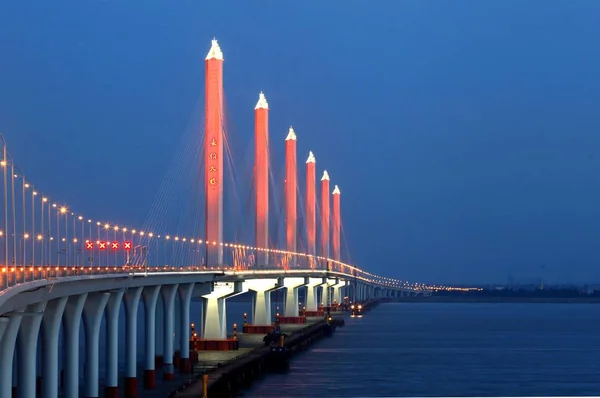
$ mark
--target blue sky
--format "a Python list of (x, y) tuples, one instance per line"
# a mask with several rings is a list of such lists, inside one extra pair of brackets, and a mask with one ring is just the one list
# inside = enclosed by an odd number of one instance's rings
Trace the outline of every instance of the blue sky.
[(259, 90), (265, 91), (271, 107), (270, 130), (275, 162), (281, 160), (288, 126), (293, 124), (299, 137), (299, 160), (303, 161), (309, 149), (315, 152), (319, 174), (325, 167), (342, 191), (343, 223), (352, 261), (365, 269), (405, 279), (447, 283), (504, 282), (510, 274), (517, 280), (539, 279), (577, 281), (600, 280), (600, 197), (599, 180), (600, 112), (600, 54), (598, 50), (600, 1), (584, 1), (398, 1), (149, 1), (141, 2), (56, 0), (52, 2), (14, 1), (0, 4), (0, 130), (8, 139), (10, 151), (26, 173), (49, 193), (96, 219), (119, 220), (124, 226), (144, 223), (188, 123), (195, 129), (203, 107), (204, 58), (214, 35), (225, 53), (225, 84), (228, 124), (237, 149), (237, 168), (246, 168), (253, 131), (253, 109)]

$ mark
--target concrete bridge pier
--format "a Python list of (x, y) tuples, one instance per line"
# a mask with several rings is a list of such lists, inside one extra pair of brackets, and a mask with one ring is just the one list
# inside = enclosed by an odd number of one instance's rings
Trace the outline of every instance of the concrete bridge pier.
[(23, 315), (17, 336), (17, 341), (18, 359), (17, 364), (18, 368), (17, 375), (17, 397), (36, 397), (37, 355), (37, 348), (39, 331), (42, 320), (46, 302), (41, 302), (31, 305), (29, 305)]
[(332, 302), (335, 302), (339, 304), (342, 302), (342, 288), (346, 286), (346, 281), (336, 278), (334, 282), (331, 287), (333, 292)]
[(143, 288), (138, 286), (138, 288), (128, 289), (124, 295), (124, 301), (126, 317), (125, 323), (126, 329), (126, 361), (124, 383), (125, 381), (125, 398), (138, 398), (137, 389), (137, 317), (139, 304)]
[(190, 329), (190, 307), (192, 294), (194, 291), (195, 283), (179, 285), (178, 291), (180, 302), (180, 344), (179, 342), (180, 350), (180, 363), (179, 370), (183, 373), (190, 373), (191, 371), (190, 353), (189, 349)]
[(283, 285), (286, 289), (286, 297), (284, 307), (284, 317), (295, 317), (299, 316), (299, 298), (298, 289), (308, 283), (308, 278), (298, 277), (283, 277)]
[(156, 386), (155, 363), (156, 333), (156, 306), (161, 285), (143, 288), (142, 294), (145, 312), (145, 356), (144, 379), (144, 389), (154, 389)]
[(22, 319), (22, 310), (8, 315), (4, 315), (1, 319), (8, 319), (8, 321), (2, 321), (6, 326), (0, 344), (0, 367), (0, 397), (12, 397), (13, 375), (13, 360), (17, 337)]
[(204, 312), (204, 325), (203, 339), (223, 339), (227, 337), (226, 299), (243, 293), (247, 291), (241, 281), (235, 282), (215, 282), (213, 285), (213, 290), (210, 294), (203, 295), (205, 311)]
[(110, 398), (118, 398), (118, 360), (119, 352), (118, 348), (119, 334), (119, 316), (124, 290), (116, 290), (111, 293), (105, 308), (106, 324), (106, 365), (105, 388), (105, 397)]
[(306, 286), (307, 290), (306, 299), (306, 311), (318, 311), (318, 291), (320, 287), (324, 284), (323, 278), (308, 278), (309, 280)]
[(174, 317), (175, 298), (179, 284), (176, 284), (163, 286), (161, 290), (163, 306), (163, 325), (164, 329), (163, 334), (163, 366), (164, 372), (162, 377), (166, 380), (174, 380), (174, 350), (173, 346), (174, 342)]
[(58, 365), (58, 348), (60, 327), (68, 297), (62, 297), (48, 302), (45, 309), (41, 327), (42, 355), (42, 397), (53, 397), (58, 396), (58, 380), (59, 376)]
[(84, 386), (84, 398), (99, 398), (99, 333), (104, 310), (111, 293), (89, 293), (83, 308), (83, 319), (85, 334), (85, 358), (84, 375), (85, 379)]
[[(164, 330), (166, 322), (164, 316), (164, 305), (162, 297), (162, 294), (159, 294), (156, 305), (155, 336), (156, 345), (155, 346), (155, 368), (161, 368), (164, 362), (163, 348), (164, 338)], [(161, 291), (167, 286), (162, 286)]]
[(278, 282), (278, 279), (273, 278), (271, 279), (256, 279), (248, 280), (244, 282), (248, 290), (255, 292), (255, 295), (253, 299), (252, 316), (252, 324), (261, 326), (266, 325), (272, 325), (271, 300), (271, 292), (278, 289), (282, 288)]
[(66, 308), (63, 315), (63, 333), (65, 345), (64, 350), (65, 357), (63, 362), (64, 364), (64, 377), (63, 392), (65, 398), (79, 398), (79, 335), (83, 309), (88, 293), (68, 297)]
[(1, 345), (3, 335), (8, 327), (9, 321), (9, 319), (5, 317), (0, 317), (0, 343)]

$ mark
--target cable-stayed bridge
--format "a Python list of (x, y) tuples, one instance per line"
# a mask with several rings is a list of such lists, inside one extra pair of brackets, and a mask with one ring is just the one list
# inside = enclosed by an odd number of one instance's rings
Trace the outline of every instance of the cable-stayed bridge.
[[(119, 329), (125, 327), (126, 344), (124, 381), (128, 396), (136, 396), (138, 311), (142, 301), (144, 314), (144, 388), (154, 389), (157, 351), (164, 357), (164, 378), (173, 377), (174, 371), (190, 372), (189, 352), (185, 348), (190, 338), (190, 303), (195, 297), (203, 300), (202, 339), (227, 339), (226, 299), (251, 291), (253, 295), (252, 320), (253, 325), (272, 325), (271, 292), (286, 292), (282, 317), (300, 317), (299, 293), (306, 295), (305, 311), (318, 313), (322, 302), (326, 307), (346, 300), (361, 301), (375, 297), (395, 297), (407, 294), (424, 294), (438, 287), (408, 282), (370, 273), (367, 269), (350, 264), (343, 240), (341, 190), (337, 185), (330, 186), (330, 174), (324, 170), (317, 175), (317, 160), (312, 151), (297, 161), (296, 132), (290, 127), (284, 142), (269, 140), (269, 103), (261, 91), (256, 104), (252, 167), (236, 169), (227, 127), (223, 88), (223, 51), (214, 39), (205, 61), (204, 132), (193, 131), (184, 138), (144, 224), (136, 227), (108, 219), (94, 220), (59, 197), (60, 193), (44, 191), (42, 184), (29, 179), (2, 139), (1, 168), (3, 174), (0, 240), (0, 397), (36, 397), (36, 388), (42, 397), (56, 397), (59, 393), (59, 370), (63, 370), (61, 393), (66, 397), (80, 397), (79, 331), (83, 323), (85, 340), (83, 396), (98, 397), (100, 384), (105, 385), (105, 396), (117, 396), (119, 383), (118, 344)], [(107, 330), (105, 380), (99, 381), (99, 330), (104, 320)], [(280, 148), (285, 154), (283, 166), (273, 168), (271, 154)], [(173, 361), (175, 346), (181, 348), (178, 370)], [(118, 322), (121, 306), (126, 313), (124, 326)], [(65, 342), (62, 354), (58, 349), (61, 334)], [(159, 312), (163, 322), (156, 323)]]

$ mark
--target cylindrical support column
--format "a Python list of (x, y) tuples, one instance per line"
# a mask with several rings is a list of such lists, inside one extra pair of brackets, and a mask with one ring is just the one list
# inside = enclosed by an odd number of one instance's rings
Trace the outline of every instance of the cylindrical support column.
[(63, 390), (65, 398), (79, 398), (79, 334), (83, 308), (87, 297), (87, 293), (78, 295), (69, 297), (63, 316), (64, 327), (63, 331), (64, 341), (68, 342), (64, 348), (65, 352), (64, 364), (64, 383)]
[(9, 322), (9, 318), (5, 317), (0, 317), (0, 343), (1, 343), (3, 335), (8, 327)]
[(180, 300), (180, 322), (181, 320), (180, 329), (180, 371), (183, 373), (191, 373), (191, 368), (189, 347), (190, 333), (190, 307), (192, 294), (195, 284), (193, 283), (181, 285), (178, 290)]
[[(268, 103), (262, 91), (259, 95), (259, 99), (255, 107), (255, 164), (254, 168), (255, 178), (255, 246), (262, 249), (267, 249), (269, 242), (269, 137), (268, 120), (269, 108)], [(263, 266), (269, 265), (269, 252), (266, 250), (260, 250), (256, 252), (256, 265)]]
[(333, 257), (334, 261), (340, 261), (341, 257), (341, 210), (340, 199), (341, 193), (338, 186), (336, 184), (332, 193), (333, 204), (332, 219), (332, 235)]
[(46, 307), (42, 322), (42, 398), (52, 398), (58, 396), (58, 380), (59, 376), (58, 365), (59, 356), (58, 349), (60, 328), (64, 310), (67, 303), (68, 296), (49, 301)]
[(126, 316), (126, 362), (124, 382), (125, 382), (125, 398), (138, 398), (137, 387), (137, 332), (138, 310), (141, 295), (143, 287), (136, 287), (138, 288), (128, 289), (124, 296), (124, 300)]
[(206, 213), (205, 232), (205, 240), (213, 244), (206, 246), (206, 266), (221, 266), (223, 262), (223, 248), (221, 244), (223, 240), (223, 196), (224, 178), (223, 161), (224, 155), (223, 102), (223, 54), (217, 40), (213, 40), (212, 45), (205, 59), (206, 70), (205, 75), (205, 136), (204, 140), (205, 172), (205, 209)]
[(90, 293), (83, 308), (83, 318), (85, 334), (85, 358), (84, 375), (85, 379), (84, 390), (84, 398), (99, 398), (99, 335), (102, 318), (106, 304), (110, 296), (110, 293)]
[(22, 316), (17, 314), (11, 314), (8, 318), (8, 322), (1, 341), (0, 342), (0, 368), (0, 397), (11, 397), (13, 393), (12, 391), (13, 381), (13, 363), (17, 337), (22, 320)]
[(271, 294), (272, 288), (262, 290), (260, 289), (256, 289), (256, 294), (253, 305), (252, 323), (255, 325), (269, 325), (272, 323), (271, 306)]
[(36, 396), (36, 379), (37, 373), (36, 369), (37, 361), (37, 348), (39, 331), (46, 303), (45, 301), (28, 306), (26, 310), (27, 314), (23, 316), (19, 330), (17, 340), (18, 350), (17, 357), (18, 375), (17, 373), (18, 384), (17, 393), (19, 398), (28, 398)]
[(144, 389), (152, 389), (156, 387), (155, 364), (155, 355), (156, 337), (155, 333), (156, 323), (156, 306), (161, 285), (156, 286), (144, 287), (142, 294), (144, 303), (145, 315), (145, 330), (146, 334), (145, 339), (145, 354), (144, 377)]
[(330, 255), (330, 208), (329, 185), (330, 178), (328, 173), (325, 170), (321, 179), (321, 255), (326, 259), (328, 259)]
[(316, 243), (316, 161), (314, 153), (310, 152), (306, 164), (306, 199), (305, 197), (306, 205), (306, 223), (307, 252), (309, 256), (309, 267), (313, 270), (316, 266)]
[(163, 306), (162, 302), (161, 295), (159, 295), (156, 305), (155, 333), (155, 339), (156, 343), (155, 348), (155, 369), (162, 367), (164, 362), (163, 350), (164, 336), (164, 315)]
[(164, 341), (163, 348), (163, 356), (164, 360), (163, 367), (163, 378), (166, 380), (174, 380), (174, 366), (173, 362), (174, 356), (173, 342), (174, 338), (174, 306), (178, 285), (174, 285), (166, 285), (161, 289), (163, 305), (163, 337)]
[(317, 311), (318, 307), (318, 302), (317, 298), (319, 285), (307, 285), (306, 306), (306, 310), (309, 311)]
[(118, 367), (119, 315), (121, 305), (124, 291), (112, 291), (108, 300), (105, 311), (106, 313), (106, 359), (105, 398), (118, 398)]
[[(287, 251), (293, 253), (297, 252), (297, 239), (296, 235), (297, 231), (297, 171), (296, 148), (296, 141), (297, 137), (293, 128), (290, 127), (285, 143), (285, 168), (286, 172), (285, 187), (286, 209), (286, 247)], [(292, 255), (290, 266), (295, 267), (298, 265), (296, 255)]]

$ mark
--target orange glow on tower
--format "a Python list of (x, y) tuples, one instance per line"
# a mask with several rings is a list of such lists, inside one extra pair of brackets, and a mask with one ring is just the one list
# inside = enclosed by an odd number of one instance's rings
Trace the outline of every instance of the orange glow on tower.
[(338, 186), (336, 184), (332, 193), (333, 197), (332, 226), (332, 237), (333, 255), (333, 259), (340, 262), (340, 258), (341, 226), (341, 216), (340, 199), (341, 193)]
[[(259, 95), (259, 99), (255, 107), (255, 191), (256, 195), (255, 230), (256, 247), (263, 248), (268, 248), (269, 226), (269, 191), (268, 187), (269, 175), (269, 153), (268, 114), (269, 110), (268, 103), (262, 91)], [(269, 265), (269, 256), (267, 251), (257, 251), (256, 265)]]
[(329, 258), (330, 254), (330, 208), (329, 191), (330, 187), (329, 182), (330, 178), (327, 172), (325, 170), (321, 180), (321, 255), (326, 258)]
[[(307, 252), (309, 255), (316, 256), (316, 179), (316, 161), (314, 153), (310, 152), (306, 164), (306, 221), (307, 243)], [(314, 262), (311, 262), (311, 268), (314, 268)]]
[(221, 245), (223, 238), (223, 142), (224, 138), (223, 125), (223, 54), (216, 39), (212, 40), (212, 44), (205, 60), (206, 73), (205, 78), (205, 159), (206, 225), (206, 232), (205, 237), (206, 241), (213, 241), (219, 243), (212, 246), (206, 246), (206, 264), (210, 266), (223, 265), (223, 249)]
[(296, 235), (297, 229), (297, 173), (296, 150), (296, 135), (292, 127), (290, 127), (289, 132), (286, 138), (285, 164), (286, 170), (285, 194), (286, 200), (286, 241), (287, 251), (296, 252), (297, 244), (297, 239)]

